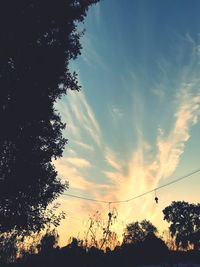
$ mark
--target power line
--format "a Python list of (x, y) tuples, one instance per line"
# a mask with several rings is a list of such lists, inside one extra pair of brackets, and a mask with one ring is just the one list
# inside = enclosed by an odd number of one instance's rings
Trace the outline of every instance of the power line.
[(76, 195), (65, 193), (62, 194), (64, 195), (75, 198), (86, 200), (95, 202), (108, 203), (106, 204), (113, 203), (115, 202), (112, 202), (100, 200), (90, 198), (78, 196)]
[(166, 187), (170, 185), (178, 182), (191, 176), (196, 173), (200, 172), (200, 169), (196, 169), (198, 170), (193, 171), (190, 173), (180, 177), (172, 181), (160, 186), (148, 191), (144, 193), (134, 197), (127, 200), (127, 202), (143, 196), (156, 191), (162, 188)]
[(75, 198), (80, 199), (101, 203), (104, 203), (109, 204), (129, 202), (146, 195), (156, 191), (160, 189), (168, 186), (172, 184), (176, 183), (193, 175), (199, 172), (200, 172), (200, 169), (198, 169), (196, 170), (191, 172), (172, 181), (162, 185), (150, 190), (145, 192), (141, 194), (125, 200), (111, 201), (98, 200), (98, 199), (89, 198), (75, 195), (66, 193), (62, 194), (64, 195)]

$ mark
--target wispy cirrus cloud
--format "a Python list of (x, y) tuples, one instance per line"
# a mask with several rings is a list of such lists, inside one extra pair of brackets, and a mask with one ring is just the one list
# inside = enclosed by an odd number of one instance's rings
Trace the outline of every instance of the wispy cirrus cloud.
[[(137, 125), (138, 141), (138, 148), (132, 151), (132, 155), (127, 163), (127, 172), (125, 173), (117, 167), (115, 171), (104, 171), (104, 173), (115, 185), (115, 193), (122, 199), (129, 199), (130, 197), (139, 195), (147, 191), (157, 187), (162, 180), (171, 176), (178, 166), (182, 155), (184, 152), (187, 141), (191, 138), (191, 133), (190, 135), (191, 127), (198, 123), (200, 114), (200, 80), (198, 77), (198, 65), (195, 65), (193, 75), (189, 75), (191, 71), (191, 67), (183, 71), (176, 83), (177, 87), (173, 89), (176, 92), (174, 102), (176, 107), (174, 114), (171, 118), (171, 127), (168, 131), (163, 128), (157, 128), (157, 137), (155, 145), (149, 144), (142, 133), (142, 129), (140, 124)], [(155, 214), (154, 209), (152, 209), (152, 196), (150, 201), (148, 196), (144, 198), (142, 208), (140, 208), (141, 203), (135, 202), (134, 206), (138, 208), (138, 216), (144, 214), (148, 218), (152, 218)], [(126, 214), (126, 217), (131, 217), (132, 209), (126, 209), (119, 207), (121, 213)], [(120, 160), (115, 157), (115, 161), (116, 167)], [(110, 161), (110, 165), (113, 166), (112, 161)], [(151, 149), (153, 145), (155, 149)]]
[[(187, 93), (186, 93), (184, 89), (180, 91), (185, 96), (178, 99), (179, 105), (174, 116), (174, 123), (172, 128), (168, 134), (164, 134), (164, 130), (159, 130), (156, 144), (157, 148), (156, 153), (151, 155), (152, 161), (147, 160), (149, 153), (153, 153), (148, 147), (141, 149), (140, 147), (132, 153), (132, 156), (127, 164), (127, 171), (125, 174), (119, 167), (112, 171), (104, 171), (104, 175), (113, 182), (113, 188), (110, 194), (110, 198), (114, 200), (125, 200), (143, 193), (157, 187), (159, 182), (173, 174), (179, 164), (181, 156), (184, 152), (185, 146), (190, 137), (190, 128), (198, 122), (200, 113), (200, 96), (191, 96), (189, 92), (193, 89), (191, 87)], [(148, 195), (142, 198), (142, 207), (141, 204), (141, 199), (135, 200), (133, 209), (130, 205), (124, 210), (124, 204), (121, 205), (117, 204), (119, 213), (123, 215), (126, 218), (131, 218), (137, 209), (137, 218), (147, 218), (151, 220), (156, 216), (154, 204), (152, 202), (152, 196)], [(115, 165), (119, 164), (120, 160), (115, 159)], [(113, 168), (113, 161), (108, 162)]]
[(117, 117), (118, 119), (121, 118), (119, 119), (123, 118), (124, 113), (123, 113), (122, 109), (118, 106), (117, 105), (113, 105), (111, 108), (111, 113), (113, 117)]
[(113, 168), (119, 171), (123, 170), (122, 169), (122, 166), (118, 159), (117, 159), (115, 154), (112, 150), (107, 147), (107, 149), (105, 151), (105, 158), (108, 164)]
[[(74, 120), (74, 116), (70, 108), (71, 107), (64, 102), (66, 101), (60, 101), (56, 103), (56, 110), (58, 110), (61, 115), (62, 119), (63, 122), (66, 123), (67, 127), (67, 131), (68, 135), (72, 136), (74, 140), (75, 139), (80, 139), (81, 137), (80, 129), (77, 124), (76, 124)], [(65, 131), (64, 134), (66, 133)]]
[(167, 138), (164, 138), (163, 133), (159, 134), (157, 143), (158, 151), (157, 160), (160, 166), (158, 174), (162, 177), (166, 177), (172, 174), (176, 168), (179, 162), (180, 158), (184, 151), (185, 143), (189, 140), (190, 136), (190, 127), (196, 124), (198, 121), (200, 113), (200, 95), (196, 95), (192, 96), (191, 94), (193, 89), (195, 85), (190, 84), (189, 88), (182, 89), (180, 94), (178, 98), (179, 104), (177, 111), (174, 116), (175, 117), (175, 121), (174, 125)]
[[(69, 157), (60, 160), (56, 166), (58, 171), (65, 179), (70, 181), (70, 188), (85, 192), (87, 196), (98, 199), (108, 201), (125, 200), (137, 195), (141, 194), (158, 186), (159, 182), (173, 174), (179, 164), (180, 158), (184, 151), (185, 145), (190, 137), (190, 128), (198, 122), (200, 111), (200, 97), (199, 90), (195, 89), (200, 87), (199, 80), (177, 89), (176, 103), (177, 107), (173, 119), (174, 121), (170, 130), (167, 134), (166, 130), (159, 127), (157, 133), (156, 152), (151, 150), (151, 146), (144, 138), (141, 133), (138, 145), (138, 149), (133, 150), (132, 155), (126, 164), (126, 171), (124, 171), (124, 161), (123, 164), (118, 153), (107, 146), (102, 152), (102, 157), (104, 157), (108, 166), (113, 170), (102, 170), (103, 174), (112, 184), (100, 184), (90, 181), (87, 175), (84, 175), (84, 169), (89, 169), (91, 165), (95, 168), (94, 162), (88, 162), (85, 158)], [(134, 202), (134, 209), (138, 209), (138, 217), (144, 214), (148, 218), (153, 218), (155, 214), (151, 197), (147, 196), (143, 200), (142, 208), (140, 208), (141, 202)], [(123, 205), (118, 204), (118, 211), (125, 218), (131, 218), (133, 210), (130, 206), (124, 210)], [(89, 207), (92, 209), (104, 210), (104, 204), (94, 203)], [(79, 200), (83, 206), (84, 201)], [(152, 157), (148, 157), (150, 153)], [(151, 158), (151, 160), (146, 159)]]
[(85, 134), (92, 139), (90, 143), (94, 142), (96, 145), (100, 146), (101, 142), (101, 131), (98, 123), (93, 111), (88, 103), (84, 94), (83, 89), (81, 92), (69, 91), (67, 96), (62, 101), (58, 102), (56, 107), (62, 115), (62, 120), (67, 123), (67, 127), (68, 129), (69, 135), (71, 134), (74, 142), (78, 142), (80, 146), (91, 149), (91, 144), (87, 145), (84, 141), (84, 136)]
[[(158, 127), (156, 140), (154, 144), (148, 142), (144, 135), (141, 122), (142, 116), (138, 117), (138, 110), (142, 110), (142, 114), (146, 111), (141, 107), (137, 110), (137, 105), (140, 106), (142, 99), (137, 95), (137, 101), (136, 109), (134, 113), (135, 124), (135, 130), (137, 133), (138, 140), (138, 145), (136, 149), (133, 149), (132, 153), (126, 164), (126, 171), (122, 168), (114, 167), (121, 163), (121, 160), (114, 150), (110, 161), (109, 156), (107, 162), (115, 170), (104, 170), (104, 175), (112, 181), (114, 194), (112, 194), (113, 199), (117, 198), (121, 200), (129, 199), (130, 197), (139, 195), (158, 186), (161, 181), (171, 176), (177, 168), (180, 162), (181, 156), (184, 152), (186, 144), (191, 136), (191, 127), (198, 123), (200, 114), (200, 79), (198, 78), (200, 66), (198, 62), (198, 55), (195, 47), (192, 47), (191, 59), (188, 66), (177, 72), (179, 76), (172, 77), (177, 80), (174, 83), (174, 97), (172, 102), (167, 104), (171, 110), (171, 124), (170, 129), (168, 129)], [(146, 196), (143, 200), (142, 208), (140, 208), (141, 202), (134, 201), (134, 206), (138, 211), (138, 216), (143, 214), (148, 218), (154, 218), (155, 212), (152, 202), (152, 196)], [(168, 70), (164, 68), (164, 80), (158, 96), (163, 99), (167, 93), (167, 87), (166, 74)], [(118, 207), (121, 213), (125, 215), (125, 217), (130, 218), (133, 210), (130, 208), (125, 209), (119, 205)], [(113, 165), (113, 155), (115, 155)], [(159, 85), (155, 88), (159, 89)]]
[[(67, 106), (65, 114), (66, 120), (70, 122), (73, 137), (72, 148), (75, 154), (69, 154), (63, 159), (57, 160), (56, 167), (59, 174), (65, 180), (69, 180), (70, 184), (70, 190), (84, 196), (108, 201), (125, 200), (137, 195), (141, 194), (158, 186), (158, 184), (172, 175), (180, 163), (181, 156), (184, 152), (187, 143), (191, 136), (191, 127), (198, 123), (200, 114), (200, 79), (198, 78), (200, 67), (196, 59), (198, 56), (197, 52), (192, 53), (192, 57), (188, 66), (179, 71), (177, 76), (170, 78), (175, 80), (171, 102), (167, 103), (169, 110), (170, 127), (157, 127), (163, 122), (159, 120), (154, 130), (155, 134), (154, 142), (151, 142), (147, 139), (143, 129), (143, 120), (148, 121), (150, 114), (145, 113), (146, 109), (142, 95), (140, 95), (139, 89), (135, 92), (133, 105), (130, 108), (130, 115), (126, 124), (131, 126), (127, 129), (137, 135), (137, 145), (130, 147), (129, 155), (126, 155), (126, 161), (122, 160), (123, 156), (115, 148), (111, 143), (107, 144), (105, 138), (106, 134), (103, 129), (99, 124), (94, 112), (83, 92), (70, 92), (67, 97), (68, 99), (61, 107), (63, 111)], [(118, 211), (125, 218), (133, 218), (134, 213), (133, 210), (137, 212), (137, 219), (141, 217), (151, 219), (155, 216), (155, 208), (152, 202), (152, 196), (147, 196), (142, 199), (134, 201), (134, 205), (129, 205), (124, 208), (124, 204), (117, 204)], [(167, 76), (168, 70), (164, 65), (163, 69), (164, 77), (163, 82), (159, 81), (153, 93), (163, 100), (168, 92), (168, 87)], [(98, 203), (86, 204), (84, 200), (79, 200), (80, 206), (85, 206), (84, 213), (87, 205), (87, 211), (92, 210), (105, 210), (105, 205)], [(121, 109), (113, 109), (116, 118), (125, 118), (120, 113)], [(81, 218), (85, 216), (80, 209)], [(134, 126), (129, 122), (134, 121)], [(118, 130), (121, 131), (120, 124)], [(156, 112), (162, 112), (161, 109)], [(124, 140), (125, 143), (130, 140)]]
[(89, 65), (94, 68), (96, 66), (97, 66), (106, 71), (108, 71), (109, 70), (105, 62), (98, 52), (97, 51), (96, 47), (98, 43), (98, 42), (94, 37), (94, 36), (87, 34), (87, 36), (85, 35), (83, 36), (82, 41), (83, 50), (81, 56), (85, 62)]
[(124, 112), (123, 112), (122, 108), (117, 105), (112, 105), (110, 109), (110, 112), (113, 123), (117, 126), (122, 120), (124, 116)]
[[(58, 176), (64, 181), (69, 181), (70, 185), (70, 188), (81, 190), (86, 190), (90, 184), (84, 176), (83, 173), (81, 176), (80, 171), (81, 168), (83, 170), (86, 166), (85, 165), (85, 161), (84, 159), (80, 160), (80, 158), (78, 158), (76, 164), (75, 162), (75, 158), (73, 158), (73, 162), (69, 162), (71, 158), (64, 157), (61, 159), (56, 160), (53, 162), (58, 172)], [(81, 160), (81, 165), (79, 164), (80, 162)], [(87, 167), (89, 166), (86, 163)], [(84, 165), (83, 163), (84, 161)]]
[(92, 151), (90, 152), (94, 151), (94, 147), (93, 146), (83, 142), (79, 141), (75, 141), (75, 145), (76, 144), (82, 148), (88, 151)]
[(73, 157), (67, 157), (66, 161), (72, 165), (78, 168), (86, 168), (91, 167), (91, 163), (87, 160), (83, 158)]

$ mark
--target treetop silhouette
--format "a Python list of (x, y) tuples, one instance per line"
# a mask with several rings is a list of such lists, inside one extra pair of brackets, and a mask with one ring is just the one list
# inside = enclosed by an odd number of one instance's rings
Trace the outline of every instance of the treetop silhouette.
[(0, 14), (0, 42), (1, 46), (0, 55), (0, 119), (1, 123), (0, 140), (0, 231), (20, 230), (24, 229), (37, 231), (44, 227), (49, 221), (54, 222), (54, 219), (49, 217), (46, 211), (47, 206), (67, 188), (67, 184), (63, 184), (58, 177), (52, 159), (61, 156), (67, 141), (62, 135), (62, 131), (65, 127), (61, 120), (59, 113), (54, 109), (54, 104), (68, 89), (79, 90), (76, 73), (70, 73), (68, 64), (70, 60), (74, 59), (80, 54), (81, 48), (80, 38), (82, 33), (77, 30), (77, 23), (83, 21), (90, 5), (99, 1), (97, 0), (71, 0), (49, 1), (29, 0), (13, 1), (7, 0), (1, 5)]
[(123, 243), (126, 244), (135, 244), (135, 243), (143, 241), (149, 234), (153, 234), (154, 236), (157, 232), (157, 229), (150, 221), (146, 220), (142, 220), (141, 222), (135, 221), (137, 222), (133, 222), (127, 225), (124, 232)]
[(186, 249), (188, 249), (191, 244), (196, 250), (200, 249), (200, 204), (191, 204), (187, 202), (183, 201), (173, 201), (171, 205), (167, 207), (163, 210), (164, 216), (164, 220), (165, 220), (170, 223), (169, 230), (172, 236), (175, 240), (177, 248)]

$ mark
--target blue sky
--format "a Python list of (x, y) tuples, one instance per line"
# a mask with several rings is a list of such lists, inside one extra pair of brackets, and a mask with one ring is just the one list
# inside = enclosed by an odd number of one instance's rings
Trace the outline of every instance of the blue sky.
[[(199, 140), (200, 128), (199, 120), (200, 110), (200, 20), (199, 14), (200, 8), (200, 2), (195, 0), (170, 0), (166, 1), (154, 0), (105, 0), (90, 9), (83, 26), (87, 30), (82, 40), (83, 49), (82, 54), (77, 60), (71, 63), (71, 69), (76, 71), (79, 75), (79, 81), (82, 86), (81, 92), (70, 92), (57, 103), (57, 108), (61, 113), (63, 121), (68, 124), (64, 134), (69, 140), (62, 159), (55, 162), (60, 177), (70, 183), (69, 193), (110, 201), (129, 198), (149, 190), (180, 176), (199, 168), (200, 144)], [(157, 192), (160, 200), (157, 206), (153, 200), (154, 196), (150, 195), (134, 202), (117, 206), (120, 219), (124, 224), (145, 218), (149, 219), (161, 229), (168, 227), (162, 221), (162, 209), (174, 200), (182, 200), (194, 202), (199, 202), (198, 189), (200, 185), (199, 173), (189, 179)], [(100, 210), (106, 216), (108, 206), (91, 203), (62, 196), (60, 200), (61, 206), (69, 215), (61, 227), (61, 232), (75, 235), (80, 232), (80, 223), (96, 210)], [(74, 218), (73, 229), (69, 228)]]

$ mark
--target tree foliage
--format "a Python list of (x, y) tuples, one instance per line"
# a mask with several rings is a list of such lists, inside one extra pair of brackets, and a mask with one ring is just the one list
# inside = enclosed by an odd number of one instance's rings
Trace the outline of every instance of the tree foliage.
[(157, 233), (157, 229), (150, 221), (146, 220), (142, 220), (141, 222), (133, 222), (127, 225), (125, 229), (123, 240), (123, 243), (126, 244), (134, 244), (138, 242), (144, 241), (145, 238), (150, 234), (154, 235)]
[(43, 237), (42, 238), (39, 245), (38, 246), (39, 252), (44, 253), (50, 252), (54, 248), (57, 246), (59, 238), (59, 236), (55, 229), (53, 230), (47, 230), (47, 231)]
[(176, 201), (178, 202), (173, 201), (171, 205), (167, 207), (163, 210), (164, 216), (164, 220), (165, 220), (170, 223), (169, 230), (172, 236), (175, 240), (177, 248), (186, 249), (191, 245), (194, 246), (194, 249), (200, 249), (200, 204), (191, 204), (184, 201)]
[(16, 236), (12, 233), (3, 233), (1, 234), (0, 235), (0, 264), (10, 263), (15, 261), (16, 260), (17, 252), (17, 241), (18, 241)]
[(68, 89), (79, 90), (76, 73), (69, 72), (69, 61), (75, 59), (80, 53), (81, 48), (80, 39), (82, 34), (77, 29), (77, 24), (83, 20), (90, 5), (99, 1), (97, 0), (63, 0), (55, 1), (27, 0), (13, 1), (3, 1), (0, 10), (0, 120), (1, 124), (0, 139), (0, 231), (2, 232), (14, 229), (19, 230), (23, 229), (36, 231), (42, 228), (47, 222), (44, 215), (47, 206), (68, 187), (60, 181), (51, 159), (60, 157), (67, 141), (62, 135), (62, 130), (66, 127), (61, 121), (60, 116), (54, 107), (55, 101), (65, 94)]

